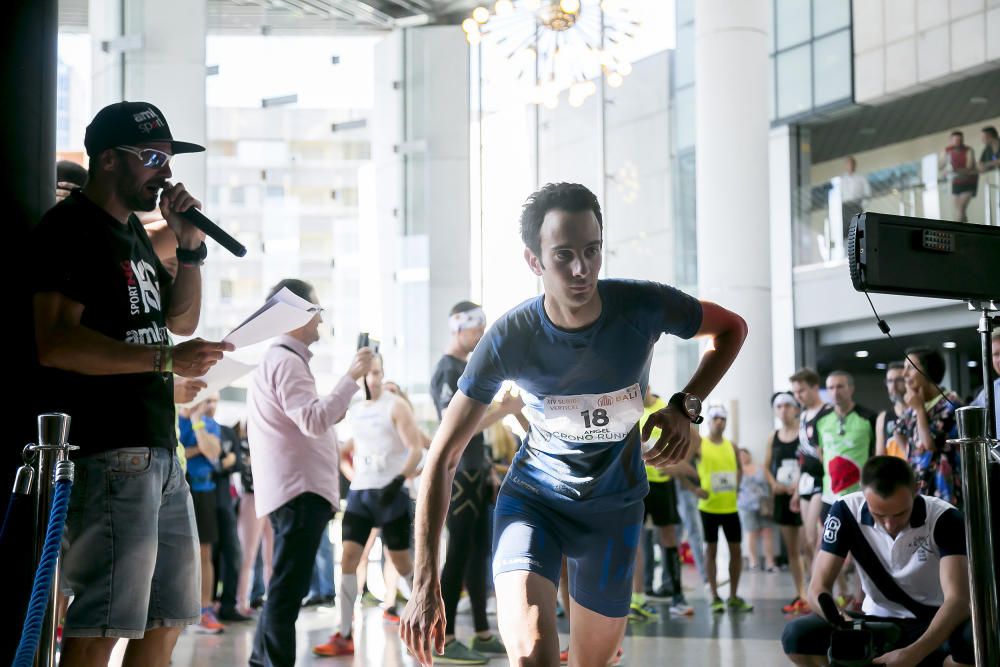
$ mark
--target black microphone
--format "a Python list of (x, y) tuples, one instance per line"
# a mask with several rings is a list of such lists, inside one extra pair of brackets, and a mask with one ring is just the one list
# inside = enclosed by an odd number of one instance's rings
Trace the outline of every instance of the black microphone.
[(237, 257), (242, 257), (246, 255), (247, 248), (209, 219), (196, 208), (192, 207), (180, 213), (184, 217), (194, 226), (203, 232)]
[(850, 627), (850, 624), (845, 621), (831, 595), (827, 593), (821, 593), (817, 598), (824, 616), (828, 622), (838, 628)]

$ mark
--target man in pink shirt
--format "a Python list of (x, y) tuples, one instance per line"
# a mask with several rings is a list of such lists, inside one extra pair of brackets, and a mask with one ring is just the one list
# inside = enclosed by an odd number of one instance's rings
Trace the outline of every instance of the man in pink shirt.
[[(259, 619), (249, 664), (253, 667), (291, 667), (295, 662), (295, 626), (302, 599), (306, 596), (321, 535), (339, 503), (339, 450), (333, 425), (343, 419), (353, 394), (358, 391), (357, 380), (370, 370), (373, 354), (367, 347), (359, 350), (347, 372), (329, 395), (319, 396), (309, 364), (312, 355), (308, 348), (319, 339), (320, 311), (309, 323), (276, 339), (252, 376), (248, 394), (248, 435), (258, 517), (268, 516), (274, 529), (274, 561), (267, 599)], [(285, 279), (272, 288), (269, 298), (285, 287), (298, 296), (318, 305), (314, 288), (303, 280)]]

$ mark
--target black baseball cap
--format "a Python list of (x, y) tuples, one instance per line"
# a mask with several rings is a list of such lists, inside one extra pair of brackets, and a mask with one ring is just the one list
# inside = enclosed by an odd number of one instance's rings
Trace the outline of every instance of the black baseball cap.
[(156, 142), (166, 142), (171, 144), (171, 153), (176, 154), (206, 151), (202, 145), (174, 140), (163, 114), (156, 106), (146, 102), (133, 102), (123, 101), (106, 106), (98, 112), (86, 129), (84, 144), (89, 156), (94, 157), (107, 149), (122, 145), (132, 145)]

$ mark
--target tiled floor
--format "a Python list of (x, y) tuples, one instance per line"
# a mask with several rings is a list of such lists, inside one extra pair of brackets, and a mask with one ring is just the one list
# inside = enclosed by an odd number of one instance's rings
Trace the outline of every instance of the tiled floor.
[[(779, 638), (785, 619), (780, 607), (793, 596), (790, 577), (785, 573), (747, 573), (741, 586), (741, 595), (755, 604), (755, 610), (748, 614), (727, 613), (714, 616), (708, 612), (705, 591), (698, 582), (693, 568), (687, 567), (685, 573), (686, 581), (692, 588), (688, 596), (697, 611), (692, 618), (670, 618), (668, 614), (656, 621), (630, 624), (624, 645), (625, 665), (723, 665), (763, 667), (786, 664), (780, 648)], [(310, 608), (301, 614), (297, 627), (298, 665), (337, 667), (352, 665), (359, 667), (410, 667), (416, 664), (403, 650), (396, 627), (384, 626), (379, 608), (362, 609), (360, 627), (356, 629), (357, 655), (353, 658), (314, 658), (310, 653), (311, 645), (324, 641), (340, 617), (334, 608)], [(172, 661), (175, 666), (211, 667), (247, 664), (254, 628), (252, 623), (229, 625), (223, 635), (207, 636), (187, 632), (180, 639)], [(471, 620), (468, 614), (459, 614), (459, 639), (471, 635)], [(562, 645), (566, 645), (567, 624), (560, 622)], [(493, 659), (490, 667), (507, 666), (507, 659)]]

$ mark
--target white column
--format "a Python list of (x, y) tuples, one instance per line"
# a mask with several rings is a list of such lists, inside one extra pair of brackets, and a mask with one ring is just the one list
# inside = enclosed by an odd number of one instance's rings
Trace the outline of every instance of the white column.
[(705, 0), (696, 3), (696, 107), (698, 266), (700, 298), (716, 302), (742, 315), (749, 322), (750, 334), (739, 359), (709, 399), (731, 406), (730, 436), (759, 455), (773, 422), (767, 400), (772, 390), (771, 310), (769, 224), (768, 145), (768, 14), (766, 0)]
[(394, 32), (376, 47), (375, 104), (372, 120), (372, 150), (383, 266), (382, 280), (384, 340), (393, 342), (386, 352), (395, 356), (397, 372), (392, 375), (411, 388), (425, 386), (448, 338), (447, 313), (456, 302), (471, 298), (470, 254), (469, 87), (468, 48), (463, 32), (456, 26), (429, 26)]
[(770, 229), (772, 309), (771, 317), (772, 329), (771, 345), (773, 370), (772, 381), (774, 389), (783, 389), (789, 386), (788, 377), (795, 372), (795, 332), (793, 290), (793, 243), (792, 232), (793, 206), (797, 180), (794, 171), (795, 160), (798, 150), (798, 139), (787, 124), (770, 131), (769, 169), (770, 175)]
[[(206, 140), (205, 62), (207, 26), (207, 0), (114, 0), (91, 0), (89, 5), (94, 54), (93, 106), (95, 112), (108, 104), (122, 100), (150, 102), (162, 110), (175, 138), (204, 145)], [(181, 156), (171, 164), (175, 181), (182, 181), (197, 198), (206, 200), (205, 153)], [(115, 41), (125, 36), (124, 50), (115, 49)], [(104, 42), (112, 43), (109, 52), (101, 48)]]

